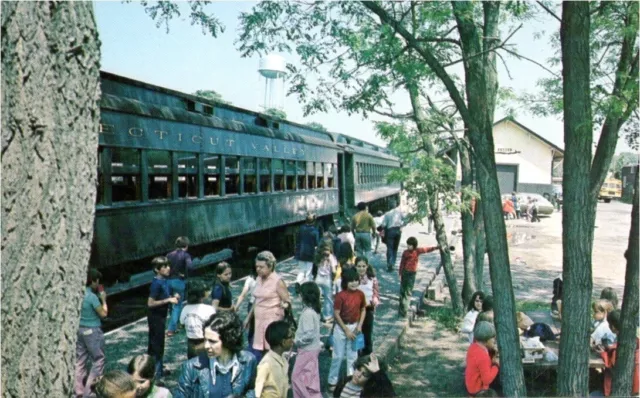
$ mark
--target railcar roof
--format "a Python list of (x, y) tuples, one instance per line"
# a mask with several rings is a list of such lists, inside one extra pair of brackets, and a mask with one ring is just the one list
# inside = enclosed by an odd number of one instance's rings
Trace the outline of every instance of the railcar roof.
[[(354, 150), (351, 152), (364, 153), (389, 159), (398, 160), (388, 149), (347, 135), (319, 130), (306, 125), (286, 120), (281, 121), (296, 127), (326, 134), (328, 137), (327, 141), (310, 136), (284, 132), (278, 130), (255, 126), (232, 120), (227, 120), (214, 116), (167, 107), (163, 107), (169, 111), (163, 111), (168, 114), (194, 116), (189, 120), (179, 120), (188, 123), (193, 123), (208, 126), (215, 123), (212, 127), (229, 129), (235, 131), (241, 131), (246, 133), (319, 145), (335, 148), (338, 142), (340, 147), (346, 146)], [(268, 119), (273, 119), (269, 115), (242, 108), (229, 104), (158, 86), (101, 70), (101, 78), (124, 83), (180, 97), (205, 104)], [(138, 105), (130, 106), (122, 105), (130, 111), (133, 109), (144, 110), (140, 108), (145, 105), (151, 108), (161, 108), (161, 106), (146, 104), (131, 98), (130, 101), (136, 101)], [(102, 102), (106, 107), (115, 106), (115, 98), (110, 98)], [(214, 122), (203, 122), (208, 119), (219, 119)], [(346, 144), (341, 142), (346, 138), (350, 142)], [(123, 100), (127, 99), (111, 95), (111, 97), (119, 98)], [(220, 127), (222, 126), (235, 126), (234, 128)], [(103, 94), (104, 99), (110, 94)], [(140, 112), (128, 112), (130, 113), (141, 114)], [(126, 111), (122, 109), (113, 109), (115, 110)]]

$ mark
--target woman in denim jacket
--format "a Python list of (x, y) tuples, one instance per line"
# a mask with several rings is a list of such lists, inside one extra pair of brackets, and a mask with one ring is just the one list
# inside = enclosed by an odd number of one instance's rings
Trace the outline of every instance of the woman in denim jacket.
[(204, 326), (205, 352), (185, 362), (182, 366), (178, 386), (173, 393), (174, 397), (207, 398), (211, 396), (254, 397), (254, 383), (256, 376), (256, 360), (253, 354), (242, 349), (243, 343), (242, 325), (240, 320), (234, 312), (220, 312), (211, 316)]

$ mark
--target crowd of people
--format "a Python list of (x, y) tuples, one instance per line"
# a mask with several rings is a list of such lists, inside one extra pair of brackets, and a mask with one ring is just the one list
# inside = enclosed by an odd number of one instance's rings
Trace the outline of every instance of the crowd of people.
[[(297, 234), (295, 254), (298, 266), (294, 290), (303, 307), (297, 319), (292, 312), (292, 298), (286, 284), (276, 270), (276, 258), (270, 251), (257, 253), (254, 271), (246, 278), (242, 291), (235, 301), (230, 288), (232, 266), (223, 261), (214, 268), (215, 282), (209, 284), (198, 278), (188, 278), (193, 269), (188, 237), (178, 237), (173, 252), (155, 258), (150, 262), (155, 275), (150, 287), (147, 303), (148, 339), (147, 354), (133, 357), (126, 371), (112, 371), (104, 374), (104, 336), (100, 328), (100, 319), (107, 316), (106, 295), (100, 289), (100, 273), (93, 269), (89, 272), (78, 337), (75, 397), (99, 396), (171, 397), (172, 393), (163, 387), (163, 379), (168, 373), (164, 366), (165, 339), (181, 335), (181, 326), (185, 331), (185, 348), (187, 359), (181, 367), (177, 388), (173, 392), (174, 397), (224, 397), (231, 396), (286, 397), (290, 387), (295, 397), (321, 397), (321, 378), (326, 379), (330, 393), (337, 397), (396, 396), (386, 373), (386, 365), (374, 355), (372, 338), (375, 321), (375, 310), (381, 301), (376, 271), (369, 261), (373, 243), (380, 239), (387, 245), (387, 271), (393, 271), (402, 228), (405, 224), (404, 216), (394, 203), (390, 212), (373, 217), (363, 202), (349, 224), (322, 233), (317, 227), (315, 217), (310, 214)], [(433, 251), (439, 247), (419, 247), (416, 237), (409, 237), (398, 271), (401, 283), (399, 316), (406, 317), (418, 265), (418, 256)], [(318, 358), (321, 350), (331, 348), (331, 365), (327, 375), (320, 375)], [(332, 331), (326, 342), (321, 341), (320, 327), (322, 323)], [(288, 375), (289, 360), (295, 357), (291, 382)], [(239, 311), (246, 302), (247, 316), (241, 320)], [(346, 363), (346, 379), (341, 376), (341, 367)]]
[[(496, 332), (493, 318), (493, 296), (486, 296), (479, 290), (471, 296), (460, 330), (468, 339), (470, 344), (466, 355), (465, 384), (468, 393), (472, 396), (501, 396), (499, 351), (496, 342)], [(617, 338), (621, 324), (621, 315), (618, 305), (617, 295), (612, 288), (608, 287), (602, 290), (600, 298), (592, 303), (593, 322), (591, 328), (590, 343), (591, 349), (603, 359), (605, 367), (603, 375), (593, 374), (594, 379), (602, 379), (601, 388), (594, 392), (594, 396), (609, 396), (611, 392), (612, 370), (616, 358)], [(517, 311), (516, 316), (518, 329), (521, 335), (532, 337), (538, 336), (542, 339), (555, 339), (555, 336), (548, 325), (533, 322), (526, 314)], [(562, 299), (562, 280), (558, 277), (553, 284), (553, 294), (551, 302), (552, 318), (561, 319)], [(640, 337), (638, 337), (635, 353), (634, 379), (630, 395), (637, 396), (639, 392), (640, 376), (639, 370), (640, 364)]]

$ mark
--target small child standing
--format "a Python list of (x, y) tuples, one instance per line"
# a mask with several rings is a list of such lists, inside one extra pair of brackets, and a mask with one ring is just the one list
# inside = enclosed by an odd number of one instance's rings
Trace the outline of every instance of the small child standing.
[(347, 363), (347, 375), (351, 376), (354, 370), (353, 365), (357, 357), (357, 351), (353, 349), (353, 342), (361, 331), (365, 316), (366, 299), (363, 292), (359, 290), (360, 280), (356, 270), (353, 268), (348, 268), (343, 270), (341, 282), (342, 291), (336, 295), (334, 305), (334, 315), (335, 323), (333, 329), (333, 351), (331, 364), (328, 379), (329, 388), (334, 389), (338, 382), (341, 366), (346, 353)]
[(228, 263), (223, 261), (218, 264), (215, 271), (216, 277), (211, 293), (212, 306), (214, 307), (216, 311), (233, 311), (234, 308), (233, 303), (232, 293), (229, 286), (232, 276), (232, 271), (231, 267)]
[(147, 304), (148, 308), (148, 325), (149, 329), (148, 352), (146, 352), (156, 360), (155, 379), (158, 380), (163, 376), (163, 360), (165, 340), (165, 324), (167, 316), (169, 304), (177, 304), (179, 300), (179, 295), (170, 296), (170, 291), (167, 279), (170, 273), (170, 263), (167, 257), (160, 256), (154, 258), (151, 263), (154, 271), (156, 275), (151, 284), (150, 291)]
[(364, 337), (364, 347), (358, 355), (362, 356), (371, 354), (373, 349), (372, 342), (375, 309), (380, 302), (379, 291), (379, 285), (375, 271), (369, 263), (367, 257), (358, 257), (356, 260), (356, 268), (360, 281), (359, 289), (364, 293), (366, 301), (366, 312), (362, 330)]
[(307, 282), (301, 285), (300, 294), (303, 304), (303, 308), (298, 321), (298, 327), (295, 334), (295, 343), (298, 348), (298, 353), (291, 378), (294, 398), (301, 398), (314, 397), (321, 398), (319, 367), (318, 357), (323, 345), (320, 340), (320, 291), (318, 286), (313, 282)]
[(418, 248), (418, 240), (414, 237), (409, 237), (406, 242), (408, 247), (403, 253), (399, 269), (399, 274), (401, 282), (399, 313), (399, 317), (406, 317), (408, 309), (410, 305), (413, 290), (418, 266), (418, 255), (425, 254), (436, 250), (440, 247), (436, 246)]
[(265, 335), (265, 339), (270, 346), (270, 350), (262, 359), (257, 368), (257, 375), (255, 383), (255, 396), (258, 398), (286, 398), (288, 391), (288, 361), (283, 357), (283, 353), (290, 350), (293, 345), (294, 334), (287, 322), (283, 321), (274, 321), (266, 328)]
[[(606, 346), (596, 346), (595, 349), (601, 356), (605, 364), (604, 379), (604, 383), (603, 387), (604, 391), (604, 396), (610, 396), (611, 392), (613, 376), (613, 368), (615, 364), (617, 356), (617, 343), (613, 343)], [(639, 374), (640, 360), (639, 350), (640, 344), (640, 339), (638, 339), (635, 351), (632, 389), (630, 392), (629, 396), (638, 396), (640, 388), (640, 372)], [(621, 311), (616, 309), (611, 312), (607, 315), (607, 321), (613, 334), (618, 335), (621, 327)]]
[(592, 304), (593, 316), (594, 321), (592, 327), (591, 342), (591, 346), (602, 345), (603, 338), (609, 339), (611, 342), (615, 341), (615, 337), (610, 328), (607, 319), (607, 314), (613, 310), (612, 304), (607, 300), (597, 300)]
[(206, 322), (216, 311), (211, 305), (205, 304), (205, 300), (209, 297), (208, 288), (204, 282), (199, 280), (196, 280), (187, 282), (187, 292), (188, 304), (183, 309), (180, 315), (179, 322), (185, 326), (187, 338), (187, 357), (190, 359), (196, 356), (201, 352), (204, 352), (204, 329), (203, 327)]

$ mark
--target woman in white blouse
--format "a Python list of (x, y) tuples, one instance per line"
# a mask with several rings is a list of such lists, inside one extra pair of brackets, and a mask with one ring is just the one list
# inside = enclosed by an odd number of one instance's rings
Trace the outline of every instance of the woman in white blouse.
[(473, 331), (477, 316), (482, 311), (482, 307), (485, 295), (480, 291), (476, 291), (472, 296), (468, 304), (467, 309), (468, 311), (463, 320), (462, 324), (461, 333), (468, 334), (469, 343), (473, 343)]

